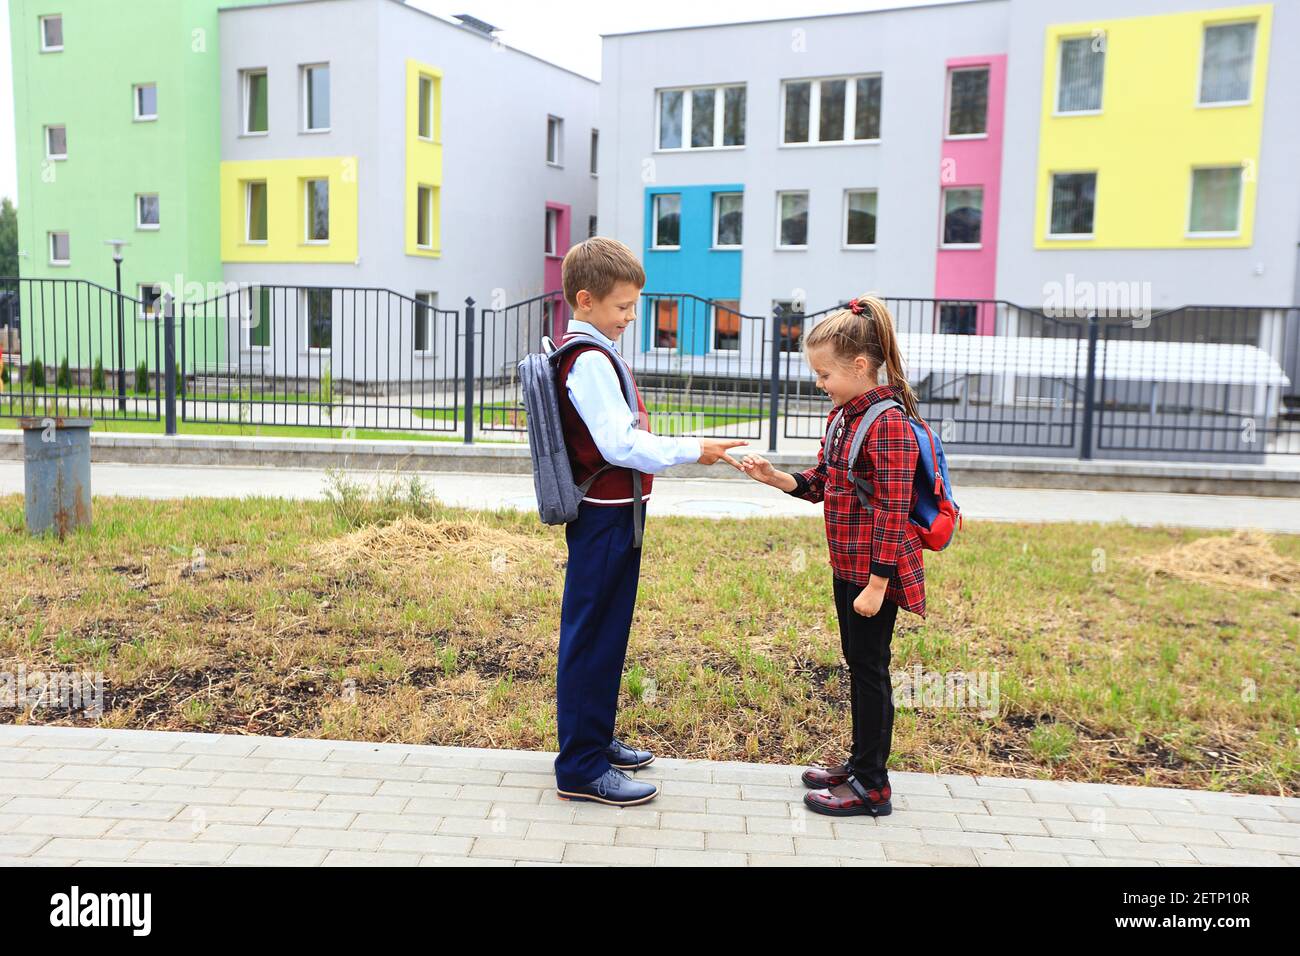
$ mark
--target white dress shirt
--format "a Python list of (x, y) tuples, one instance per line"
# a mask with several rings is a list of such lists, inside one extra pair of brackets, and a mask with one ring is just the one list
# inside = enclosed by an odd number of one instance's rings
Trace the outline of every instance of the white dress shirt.
[[(652, 474), (674, 465), (698, 461), (702, 453), (700, 439), (687, 437), (659, 436), (637, 427), (637, 413), (630, 408), (618, 375), (606, 355), (595, 349), (581, 353), (573, 364), (567, 380), (567, 393), (604, 459), (611, 464)], [(567, 332), (581, 332), (602, 340), (617, 351), (616, 343), (587, 321), (572, 319), (568, 324)]]

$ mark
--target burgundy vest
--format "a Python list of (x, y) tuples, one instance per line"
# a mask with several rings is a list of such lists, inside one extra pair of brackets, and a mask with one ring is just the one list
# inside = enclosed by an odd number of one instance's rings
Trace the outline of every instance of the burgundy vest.
[[(579, 486), (607, 463), (568, 394), (567, 378), (578, 356), (593, 349), (600, 351), (597, 345), (576, 348), (561, 358), (557, 366), (556, 379), (562, 427), (574, 480)], [(584, 499), (587, 503), (605, 506), (628, 505), (632, 499), (631, 469), (615, 466), (600, 474), (588, 490)], [(648, 414), (640, 393), (633, 380), (638, 409), (638, 427), (647, 427)], [(642, 499), (649, 498), (654, 478), (650, 473), (641, 473)], [(625, 369), (630, 377), (632, 371), (625, 365)], [(568, 340), (567, 334), (561, 342)]]

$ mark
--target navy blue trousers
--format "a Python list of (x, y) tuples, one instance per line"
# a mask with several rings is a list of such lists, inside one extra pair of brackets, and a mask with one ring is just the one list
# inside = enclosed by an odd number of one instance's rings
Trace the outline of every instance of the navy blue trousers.
[(603, 753), (614, 737), (617, 704), (639, 579), (641, 549), (634, 547), (632, 506), (598, 506), (583, 502), (576, 520), (565, 525), (568, 557), (562, 606), (557, 673), (557, 720), (560, 751), (554, 764), (558, 789), (572, 789), (592, 782), (611, 767)]

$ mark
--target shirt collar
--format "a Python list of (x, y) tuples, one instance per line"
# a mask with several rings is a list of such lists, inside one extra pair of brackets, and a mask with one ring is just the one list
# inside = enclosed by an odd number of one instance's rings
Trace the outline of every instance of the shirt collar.
[(579, 319), (574, 318), (569, 321), (566, 331), (566, 335), (576, 332), (582, 332), (593, 336), (603, 341), (612, 347), (616, 347), (617, 343), (606, 336), (590, 323)]
[(876, 401), (885, 398), (897, 398), (901, 392), (899, 388), (891, 384), (885, 384), (876, 386), (846, 402), (841, 407), (846, 417), (855, 415), (863, 411)]

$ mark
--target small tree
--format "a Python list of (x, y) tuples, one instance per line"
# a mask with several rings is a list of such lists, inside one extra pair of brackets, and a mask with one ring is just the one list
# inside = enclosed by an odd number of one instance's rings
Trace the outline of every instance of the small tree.
[(106, 390), (105, 374), (101, 358), (97, 356), (93, 366), (91, 380), (91, 387), (92, 391), (102, 391)]
[(61, 361), (56, 376), (56, 388), (63, 390), (70, 390), (72, 385), (70, 371), (66, 355)]
[(148, 366), (147, 362), (142, 360), (138, 365), (135, 374), (135, 385), (134, 390), (136, 394), (148, 395), (150, 392), (150, 382)]
[(176, 395), (185, 395), (185, 380), (179, 362), (177, 362), (175, 368)]
[(28, 382), (35, 388), (45, 388), (45, 373), (43, 363), (39, 357), (34, 357), (28, 369)]

